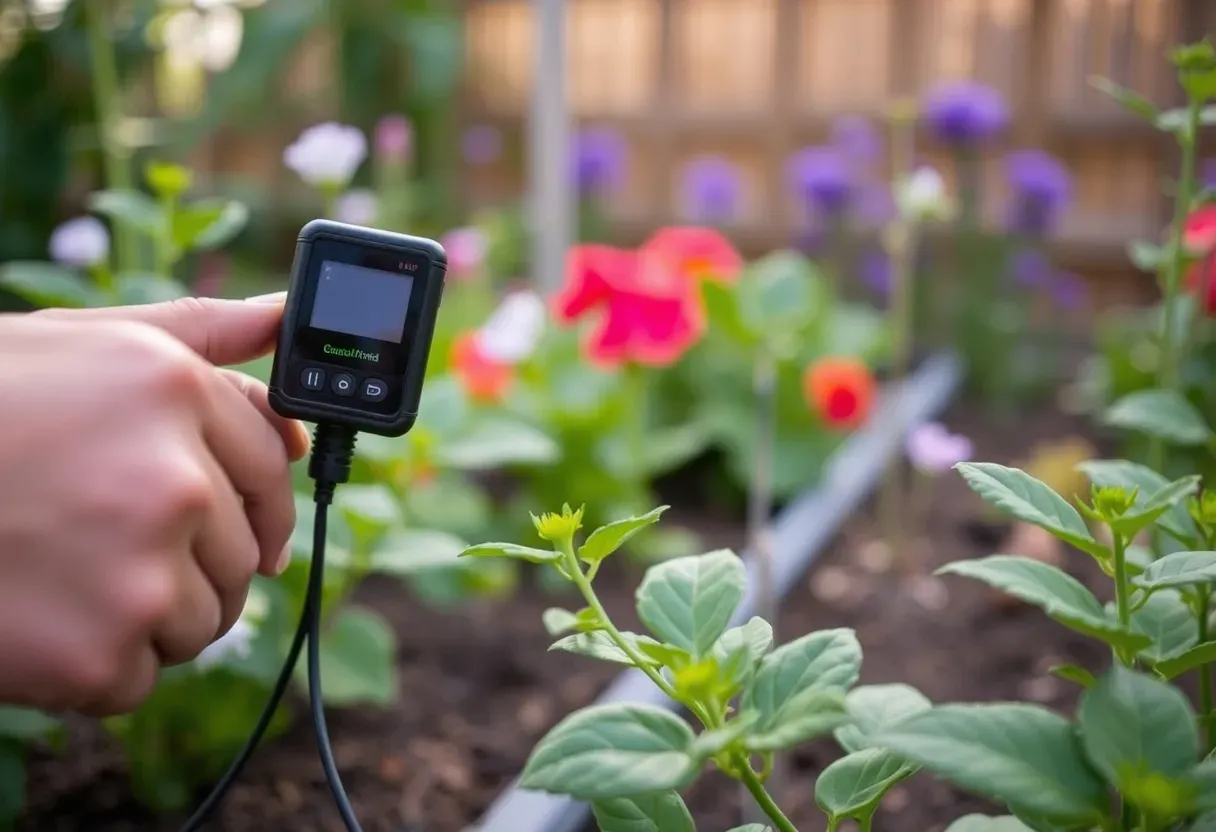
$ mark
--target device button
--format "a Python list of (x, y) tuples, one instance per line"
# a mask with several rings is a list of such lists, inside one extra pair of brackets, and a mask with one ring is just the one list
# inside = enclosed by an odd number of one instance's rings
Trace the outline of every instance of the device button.
[(369, 377), (363, 384), (361, 393), (362, 398), (370, 402), (379, 402), (384, 400), (387, 394), (387, 386), (383, 381)]
[(305, 368), (301, 375), (301, 384), (305, 389), (315, 391), (322, 389), (324, 384), (325, 376), (324, 370), (317, 368)]
[(334, 393), (340, 396), (351, 396), (354, 394), (356, 385), (354, 377), (350, 374), (340, 372), (335, 375), (331, 383), (331, 387)]

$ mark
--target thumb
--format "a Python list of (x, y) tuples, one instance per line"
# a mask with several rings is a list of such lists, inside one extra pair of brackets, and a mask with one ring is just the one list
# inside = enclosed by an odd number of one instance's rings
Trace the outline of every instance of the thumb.
[(246, 362), (265, 355), (273, 348), (282, 316), (286, 293), (276, 293), (242, 301), (210, 298), (187, 297), (161, 303), (91, 309), (43, 310), (65, 320), (124, 320), (145, 323), (158, 327), (181, 341), (209, 362), (216, 365), (228, 365)]

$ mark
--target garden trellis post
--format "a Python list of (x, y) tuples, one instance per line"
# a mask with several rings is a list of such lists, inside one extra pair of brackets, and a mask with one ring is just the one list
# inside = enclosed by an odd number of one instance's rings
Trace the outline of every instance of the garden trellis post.
[(566, 250), (570, 243), (572, 215), (574, 211), (573, 186), (568, 167), (570, 135), (566, 89), (565, 34), (565, 0), (533, 0), (536, 41), (532, 109), (529, 138), (530, 174), (530, 215), (534, 288), (545, 295), (560, 287)]

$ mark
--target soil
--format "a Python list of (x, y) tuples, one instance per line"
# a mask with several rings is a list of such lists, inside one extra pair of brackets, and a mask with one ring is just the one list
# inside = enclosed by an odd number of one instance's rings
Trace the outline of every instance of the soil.
[[(592, 700), (619, 668), (545, 650), (550, 640), (541, 626), (541, 612), (561, 601), (537, 588), (524, 588), (509, 602), (443, 611), (405, 600), (399, 584), (374, 580), (362, 589), (360, 600), (383, 612), (396, 628), (402, 696), (397, 707), (331, 713), (330, 730), (340, 768), (366, 832), (460, 832), (472, 824), (519, 771), (536, 740), (567, 712)], [(1030, 609), (1000, 606), (985, 588), (959, 578), (933, 579), (930, 571), (942, 563), (992, 553), (1006, 531), (981, 520), (981, 506), (958, 477), (946, 476), (930, 489), (918, 524), (925, 532), (893, 566), (877, 554), (875, 525), (867, 509), (853, 518), (783, 605), (778, 624), (779, 639), (841, 625), (855, 628), (866, 652), (862, 683), (901, 681), (916, 686), (935, 701), (1031, 700), (1069, 711), (1078, 691), (1047, 673), (1054, 664), (1073, 662), (1101, 668), (1109, 659), (1105, 651)], [(127, 789), (121, 755), (93, 723), (74, 723), (68, 753), (35, 752), (30, 767), (29, 805), (17, 832), (174, 832), (182, 818), (155, 818), (140, 810)], [(227, 832), (335, 832), (341, 829), (325, 786), (308, 725), (302, 720), (290, 734), (260, 751), (210, 827)], [(975, 406), (959, 405), (945, 418), (948, 425), (973, 437), (979, 459), (1011, 463), (1023, 459), (1035, 442), (1086, 434), (1086, 425), (1051, 410), (1019, 416), (1016, 425), (999, 425)], [(964, 813), (992, 808), (922, 774), (892, 791), (880, 811), (874, 828), (891, 832), (934, 832)], [(819, 742), (788, 754), (780, 801), (803, 832), (820, 832), (825, 826), (813, 800), (813, 777), (840, 754), (830, 742)], [(717, 774), (707, 774), (686, 795), (701, 831), (720, 832), (740, 823), (740, 789)], [(611, 614), (625, 627), (633, 627), (632, 596), (640, 571), (619, 565), (605, 570), (598, 584)], [(678, 520), (696, 528), (712, 546), (739, 546), (739, 522), (718, 512), (685, 513)], [(1102, 579), (1084, 555), (1065, 553), (1065, 568), (1101, 589)]]

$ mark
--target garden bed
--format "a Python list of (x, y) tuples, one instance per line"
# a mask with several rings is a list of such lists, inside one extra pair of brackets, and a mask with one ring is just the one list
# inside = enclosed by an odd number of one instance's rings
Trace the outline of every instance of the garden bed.
[[(567, 711), (592, 701), (620, 668), (545, 650), (551, 640), (541, 627), (541, 611), (562, 601), (528, 586), (508, 602), (440, 611), (407, 600), (394, 582), (372, 581), (361, 592), (361, 600), (381, 610), (398, 630), (402, 697), (396, 708), (333, 713), (330, 724), (336, 753), (366, 832), (459, 832), (474, 822), (519, 772), (534, 742)], [(914, 549), (923, 555), (914, 569), (884, 568), (869, 556), (876, 529), (867, 511), (851, 520), (811, 573), (798, 582), (783, 605), (778, 637), (784, 639), (819, 628), (856, 627), (865, 652), (863, 682), (905, 681), (937, 700), (1033, 699), (1054, 707), (1070, 707), (1075, 691), (1046, 672), (1060, 662), (1103, 662), (1101, 650), (1033, 610), (999, 608), (985, 587), (955, 578), (940, 583), (925, 576), (943, 562), (991, 553), (1000, 536), (976, 534), (980, 505), (959, 478), (946, 476), (927, 504), (929, 539)], [(129, 796), (120, 755), (87, 722), (74, 726), (69, 753), (59, 757), (38, 754), (31, 764), (30, 806), (18, 827), (19, 832), (96, 832), (176, 832), (176, 823), (152, 819)], [(288, 736), (260, 751), (213, 824), (226, 832), (339, 830), (308, 727), (303, 720)], [(1006, 463), (1023, 457), (1036, 442), (1085, 432), (1084, 424), (1050, 411), (1024, 415), (1013, 432), (973, 406), (960, 404), (946, 418), (949, 425), (974, 437), (978, 458)], [(980, 804), (923, 775), (894, 790), (877, 819), (879, 829), (928, 832)], [(781, 801), (804, 832), (825, 827), (814, 806), (811, 777), (839, 753), (828, 743), (817, 743), (791, 754), (790, 781)], [(714, 832), (736, 824), (738, 788), (710, 774), (691, 791), (688, 801), (702, 828)], [(672, 519), (699, 529), (709, 546), (742, 546), (740, 519), (683, 506), (677, 498)], [(633, 627), (632, 594), (641, 572), (616, 563), (596, 582), (611, 613), (625, 626)], [(1075, 556), (1066, 565), (1082, 576), (1093, 572), (1084, 556)]]

